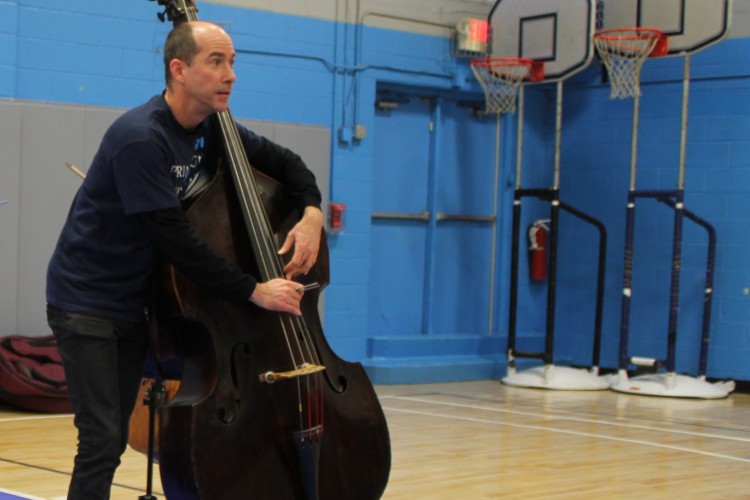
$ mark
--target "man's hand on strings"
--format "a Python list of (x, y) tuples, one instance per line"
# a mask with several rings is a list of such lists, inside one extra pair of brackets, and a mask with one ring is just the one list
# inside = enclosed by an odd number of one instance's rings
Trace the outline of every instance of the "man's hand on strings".
[(314, 265), (317, 260), (323, 223), (323, 214), (317, 207), (309, 206), (304, 209), (303, 217), (289, 232), (278, 254), (283, 255), (293, 249), (292, 257), (283, 270), (288, 280), (299, 275), (306, 275)]
[(299, 316), (301, 315), (300, 302), (304, 292), (304, 287), (299, 283), (281, 278), (276, 278), (262, 283), (258, 283), (249, 300), (263, 308), (273, 311), (290, 313)]

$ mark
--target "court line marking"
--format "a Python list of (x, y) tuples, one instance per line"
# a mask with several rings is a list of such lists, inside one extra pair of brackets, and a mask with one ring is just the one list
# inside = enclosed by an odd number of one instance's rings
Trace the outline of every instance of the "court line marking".
[[(24, 468), (29, 468), (51, 473), (62, 475), (71, 476), (70, 472), (47, 467), (40, 466), (33, 464), (0, 456), (0, 462), (12, 464)], [(19, 417), (0, 419), (0, 423), (18, 421), (70, 417), (74, 416), (71, 414), (58, 414), (54, 415), (50, 415), (23, 417)], [(25, 495), (24, 500), (27, 498), (30, 500), (66, 500), (66, 495), (58, 496), (47, 499), (39, 497), (31, 496), (25, 493), (5, 490), (0, 486), (0, 492), (6, 492), (20, 496)], [(145, 488), (138, 486), (134, 486), (117, 482), (113, 482), (112, 487), (118, 487), (133, 491), (145, 493)], [(152, 491), (152, 494), (158, 498), (163, 497), (165, 493), (158, 491)]]
[[(45, 472), (47, 472), (71, 477), (72, 473), (56, 469), (36, 465), (17, 460), (7, 459), (9, 458), (0, 457), (0, 462), (3, 462), (11, 464), (24, 468), (29, 468)], [(141, 492), (145, 492), (145, 488), (138, 486), (134, 486), (117, 482), (112, 482), (112, 488), (117, 487), (132, 491)], [(58, 500), (60, 499), (65, 500), (65, 496), (60, 497), (55, 497), (48, 499), (39, 498), (38, 500)], [(156, 496), (164, 496), (164, 493), (159, 491), (152, 491), (152, 494)], [(37, 500), (37, 497), (30, 497), (34, 500)], [(25, 495), (25, 493), (17, 493), (20, 495)], [(0, 487), (0, 492), (5, 491)]]
[(459, 420), (480, 423), (513, 427), (557, 433), (567, 434), (585, 437), (590, 437), (627, 443), (632, 444), (636, 444), (690, 453), (746, 463), (750, 463), (750, 459), (703, 451), (672, 445), (665, 445), (649, 441), (624, 438), (620, 438), (612, 436), (553, 428), (541, 426), (533, 425), (510, 423), (470, 417), (459, 417), (436, 413), (426, 412), (414, 410), (408, 410), (384, 407), (385, 410), (401, 413), (410, 414), (440, 418), (452, 420)]
[(70, 413), (64, 414), (40, 415), (32, 416), (16, 417), (0, 418), (0, 423), (9, 422), (23, 421), (32, 420), (53, 419), (58, 418), (72, 418), (74, 414)]
[(0, 493), (3, 493), (17, 497), (24, 500), (48, 500), (46, 498), (31, 495), (17, 491), (12, 490), (3, 488), (0, 488)]
[(691, 431), (685, 431), (674, 429), (634, 424), (607, 421), (603, 420), (557, 415), (548, 415), (543, 413), (527, 412), (515, 410), (509, 410), (478, 405), (470, 405), (437, 401), (417, 397), (399, 396), (391, 396), (383, 399), (395, 399), (462, 408), (477, 409), (490, 412), (511, 414), (523, 416), (530, 416), (544, 419), (555, 420), (565, 420), (577, 422), (590, 423), (635, 429), (655, 431), (701, 437), (711, 438), (750, 443), (750, 438), (723, 435)]

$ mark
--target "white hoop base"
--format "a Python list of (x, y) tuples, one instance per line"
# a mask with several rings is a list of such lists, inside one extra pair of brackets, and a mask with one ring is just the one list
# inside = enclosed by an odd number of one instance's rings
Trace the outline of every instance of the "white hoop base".
[(617, 374), (617, 381), (610, 387), (614, 391), (633, 394), (668, 397), (714, 399), (726, 398), (735, 388), (735, 382), (731, 380), (711, 383), (700, 377), (693, 377), (671, 373), (649, 374), (637, 376), (629, 379), (626, 372), (622, 370)]
[(510, 369), (508, 375), (502, 379), (502, 383), (510, 386), (547, 389), (554, 390), (602, 390), (609, 389), (612, 382), (612, 376), (600, 376), (590, 370), (573, 368), (565, 366), (547, 365), (511, 373)]

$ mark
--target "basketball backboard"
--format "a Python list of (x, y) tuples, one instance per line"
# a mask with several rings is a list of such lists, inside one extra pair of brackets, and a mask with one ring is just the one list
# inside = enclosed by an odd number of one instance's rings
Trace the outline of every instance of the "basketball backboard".
[(633, 27), (658, 29), (668, 37), (668, 55), (689, 54), (703, 49), (722, 40), (729, 32), (731, 16), (731, 0), (599, 0), (598, 29)]
[(491, 40), (489, 51), (490, 57), (509, 57), (526, 58), (544, 62), (544, 81), (557, 81), (571, 76), (589, 66), (594, 54), (592, 39), (595, 26), (595, 0), (497, 0), (488, 17)]

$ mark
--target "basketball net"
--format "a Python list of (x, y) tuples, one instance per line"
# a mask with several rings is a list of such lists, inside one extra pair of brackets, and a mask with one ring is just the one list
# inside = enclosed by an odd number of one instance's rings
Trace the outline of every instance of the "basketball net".
[(517, 91), (523, 80), (532, 73), (533, 60), (517, 58), (479, 58), (471, 61), (472, 71), (482, 87), (486, 100), (485, 114), (494, 114), (515, 112)]
[(594, 45), (609, 74), (611, 88), (610, 97), (622, 99), (641, 95), (640, 88), (640, 74), (643, 63), (652, 54), (659, 43), (663, 41), (662, 33), (658, 30), (645, 28), (618, 28), (601, 31), (594, 36)]

